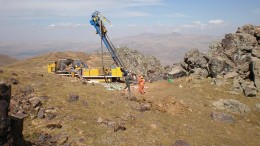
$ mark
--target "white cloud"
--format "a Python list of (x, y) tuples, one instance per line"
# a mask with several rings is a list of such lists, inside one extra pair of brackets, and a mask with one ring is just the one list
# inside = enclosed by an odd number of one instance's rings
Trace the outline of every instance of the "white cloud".
[(49, 24), (51, 25), (48, 25), (48, 27), (55, 27), (57, 25), (53, 24)]
[(166, 16), (169, 17), (178, 18), (185, 17), (190, 17), (190, 16), (180, 13), (173, 13), (175, 14), (170, 14)]
[(202, 23), (199, 21), (195, 21), (193, 22), (191, 23), (193, 24), (186, 24), (181, 26), (181, 27), (190, 28), (198, 28), (203, 29), (209, 25), (207, 24)]
[(69, 22), (65, 23), (66, 22), (59, 22), (61, 23), (53, 24), (48, 25), (48, 28), (52, 28), (57, 27), (55, 28), (62, 27), (85, 27), (86, 25), (87, 24), (82, 25), (84, 24), (77, 24)]
[(215, 25), (219, 24), (223, 24), (224, 22), (224, 21), (220, 19), (215, 19), (217, 20), (211, 20), (210, 19), (209, 24), (217, 24)]
[(203, 23), (200, 21), (194, 21), (190, 24), (186, 24), (181, 26), (181, 27), (186, 28), (197, 28), (202, 29), (211, 28), (215, 28), (220, 26), (224, 26), (226, 25), (223, 20), (219, 19), (214, 19), (216, 20), (211, 20), (207, 22), (209, 23)]

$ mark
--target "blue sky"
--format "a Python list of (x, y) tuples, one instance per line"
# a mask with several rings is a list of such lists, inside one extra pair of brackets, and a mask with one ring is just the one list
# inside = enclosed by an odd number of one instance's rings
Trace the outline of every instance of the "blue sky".
[(226, 33), (233, 33), (240, 26), (247, 24), (260, 25), (260, 0), (198, 0), (194, 1), (188, 0), (92, 0), (6, 0), (0, 0), (0, 41), (20, 42), (43, 41), (91, 41), (96, 40), (95, 31), (93, 27), (89, 24), (90, 16), (95, 10), (99, 11), (112, 22), (113, 27), (108, 27), (110, 37), (116, 38), (143, 33), (169, 33), (173, 32), (184, 33), (191, 33), (211, 35), (222, 35)]

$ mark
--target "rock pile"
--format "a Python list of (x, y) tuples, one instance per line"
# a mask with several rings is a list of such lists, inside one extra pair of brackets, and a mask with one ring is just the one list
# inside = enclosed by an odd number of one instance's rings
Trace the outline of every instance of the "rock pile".
[(256, 92), (260, 90), (260, 26), (246, 25), (245, 26), (238, 28), (237, 32), (233, 34), (226, 34), (224, 39), (220, 42), (212, 42), (210, 45), (210, 50), (207, 54), (199, 52), (197, 49), (194, 49), (185, 54), (184, 60), (177, 66), (173, 67), (171, 72), (169, 74), (176, 77), (191, 75), (202, 77), (210, 77), (214, 78), (218, 77), (225, 78), (234, 78), (234, 84), (232, 90), (236, 92), (243, 92), (247, 96), (255, 96)]
[(132, 50), (128, 48), (120, 48), (116, 50), (119, 56), (128, 70), (130, 70), (134, 73), (139, 74), (143, 74), (145, 78), (145, 79), (153, 81), (158, 80), (163, 78), (164, 69), (162, 65), (159, 60), (152, 56), (145, 56), (137, 51), (136, 50)]
[[(4, 144), (17, 145), (59, 145), (64, 144), (68, 141), (68, 136), (59, 134), (53, 136), (45, 133), (43, 134), (39, 134), (39, 138), (30, 142), (27, 142), (23, 140), (22, 132), (23, 128), (23, 122), (25, 118), (38, 119), (47, 119), (48, 121), (45, 127), (50, 130), (56, 128), (60, 128), (63, 126), (59, 123), (56, 123), (54, 119), (56, 118), (57, 114), (57, 109), (53, 107), (43, 107), (43, 104), (48, 101), (48, 96), (41, 96), (39, 97), (35, 96), (34, 89), (32, 86), (29, 85), (24, 88), (20, 88), (19, 92), (11, 96), (4, 96), (8, 97), (10, 104), (7, 105), (7, 114), (9, 111), (10, 118), (5, 119), (6, 122), (3, 122), (5, 128), (3, 128), (4, 135), (12, 139), (2, 139), (5, 141), (1, 141), (2, 138), (0, 133), (0, 145)], [(1, 98), (0, 99), (0, 110), (2, 109)], [(0, 131), (1, 133), (1, 127), (2, 122), (0, 122)], [(4, 89), (1, 84), (0, 89)], [(1, 118), (2, 113), (0, 117)]]
[(46, 108), (45, 110), (42, 106), (43, 103), (45, 103), (48, 97), (44, 96), (42, 96), (38, 97), (34, 96), (34, 90), (31, 86), (27, 85), (25, 89), (19, 89), (21, 90), (19, 95), (14, 95), (11, 100), (10, 105), (10, 115), (14, 116), (15, 117), (22, 118), (29, 117), (29, 115), (32, 119), (36, 118), (40, 119), (45, 118), (45, 117), (48, 113), (45, 112)]

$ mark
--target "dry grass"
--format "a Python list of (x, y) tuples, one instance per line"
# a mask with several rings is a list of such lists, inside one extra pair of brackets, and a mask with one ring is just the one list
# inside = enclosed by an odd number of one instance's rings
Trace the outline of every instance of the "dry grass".
[[(46, 68), (42, 68), (41, 64), (36, 68), (25, 67), (26, 62), (20, 62), (4, 68), (4, 74), (0, 74), (0, 80), (8, 80), (12, 77), (11, 73), (15, 71), (18, 75), (17, 78), (21, 83), (12, 86), (13, 95), (19, 94), (19, 89), (23, 88), (27, 85), (32, 85), (35, 90), (35, 96), (49, 96), (48, 101), (42, 105), (46, 108), (54, 107), (58, 116), (52, 120), (26, 118), (24, 126), (24, 135), (27, 140), (32, 140), (37, 138), (37, 133), (42, 132), (46, 132), (52, 135), (62, 133), (66, 133), (69, 137), (68, 141), (74, 145), (173, 145), (175, 140), (182, 139), (187, 141), (192, 145), (250, 145), (255, 146), (260, 145), (260, 121), (260, 113), (255, 110), (255, 104), (260, 102), (260, 98), (249, 98), (245, 97), (241, 94), (238, 95), (227, 92), (231, 85), (228, 83), (222, 86), (211, 85), (211, 79), (195, 80), (186, 83), (185, 79), (176, 79), (172, 84), (162, 81), (146, 84), (146, 91), (145, 95), (140, 95), (133, 87), (133, 94), (137, 97), (137, 101), (132, 101), (125, 99), (121, 91), (110, 91), (105, 89), (102, 85), (96, 84), (94, 85), (90, 84), (84, 85), (78, 80), (67, 77), (62, 77), (45, 73)], [(221, 99), (231, 99), (231, 98), (239, 101), (247, 105), (251, 108), (251, 112), (245, 116), (232, 114), (237, 121), (233, 124), (213, 121), (210, 115), (212, 111), (218, 111), (212, 106), (212, 102)], [(109, 121), (113, 121), (117, 123), (123, 123), (127, 130), (114, 132), (112, 128), (97, 122), (99, 118)], [(135, 109), (140, 103), (150, 103), (152, 106), (150, 111), (141, 112)], [(61, 123), (62, 128), (50, 130), (44, 126), (48, 123)], [(79, 100), (75, 102), (68, 102), (70, 93), (75, 93), (80, 96)], [(35, 58), (33, 60), (39, 63), (41, 59)], [(83, 105), (87, 102), (88, 106)], [(42, 76), (38, 73), (38, 69)], [(79, 139), (83, 139), (81, 143)], [(11, 68), (16, 67), (16, 69)]]

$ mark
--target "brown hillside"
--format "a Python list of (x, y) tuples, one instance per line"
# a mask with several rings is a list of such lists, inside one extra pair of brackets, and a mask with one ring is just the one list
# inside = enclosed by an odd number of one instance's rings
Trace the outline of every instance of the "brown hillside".
[[(127, 93), (121, 90), (109, 90), (112, 88), (106, 88), (101, 84), (93, 84), (91, 83), (83, 84), (80, 80), (69, 77), (63, 77), (47, 73), (46, 64), (62, 57), (75, 57), (86, 61), (90, 65), (99, 65), (100, 55), (87, 55), (82, 53), (64, 52), (47, 54), (19, 62), (2, 68), (3, 72), (0, 75), (0, 80), (12, 84), (12, 102), (15, 110), (12, 110), (10, 114), (19, 114), (25, 116), (23, 131), (25, 140), (30, 141), (36, 145), (77, 145), (81, 146), (90, 145), (147, 145), (151, 146), (166, 145), (173, 145), (180, 142), (192, 145), (227, 145), (232, 146), (241, 145), (260, 146), (260, 121), (259, 123), (260, 115), (259, 108), (260, 98), (254, 97), (249, 98), (245, 97), (241, 94), (236, 94), (226, 91), (233, 85), (231, 80), (224, 81), (222, 86), (215, 85), (211, 79), (198, 79), (189, 77), (174, 80), (173, 83), (169, 83), (165, 80), (145, 84), (145, 89), (146, 93), (142, 95), (138, 93), (136, 85), (131, 85), (132, 93), (135, 98), (130, 98)], [(236, 100), (236, 102), (222, 104), (224, 107), (214, 105), (216, 101), (228, 100), (229, 99)], [(125, 83), (116, 83), (114, 84), (107, 84), (108, 87), (124, 87)], [(69, 94), (75, 94), (79, 96), (78, 100), (74, 101), (70, 101)], [(31, 99), (41, 99), (41, 104), (36, 104)], [(215, 113), (224, 113), (226, 114), (211, 116)], [(15, 79), (19, 80), (15, 85)]]
[(17, 59), (13, 58), (3, 54), (0, 54), (0, 66), (8, 65), (9, 64), (13, 63), (17, 61)]

